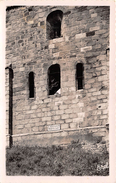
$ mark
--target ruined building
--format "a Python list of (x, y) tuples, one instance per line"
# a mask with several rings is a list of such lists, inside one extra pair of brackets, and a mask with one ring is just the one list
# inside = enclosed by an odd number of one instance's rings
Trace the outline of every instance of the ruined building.
[(81, 138), (86, 134), (91, 134), (94, 136), (100, 136), (105, 137), (108, 133), (108, 116), (109, 80), (109, 22), (110, 8), (107, 6), (25, 6), (19, 7), (7, 7), (6, 12), (6, 66), (5, 70), (6, 74), (6, 134), (7, 146), (18, 144), (39, 145), (62, 144)]

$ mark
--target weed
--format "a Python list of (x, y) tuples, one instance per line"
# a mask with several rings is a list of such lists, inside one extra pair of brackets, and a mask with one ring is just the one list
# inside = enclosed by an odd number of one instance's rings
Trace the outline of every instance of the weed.
[[(91, 151), (86, 152), (82, 147), (80, 142), (78, 140), (77, 142), (73, 142), (69, 145), (67, 147), (57, 146), (54, 145), (50, 147), (37, 147), (39, 146), (33, 147), (23, 147), (17, 146), (10, 149), (6, 148), (6, 169), (7, 175), (39, 175), (46, 176), (44, 175), (53, 176), (60, 176), (65, 175), (80, 176), (89, 175), (87, 176), (96, 175), (101, 175), (105, 176), (109, 174), (109, 167), (103, 168), (108, 161), (109, 163), (109, 153), (108, 153), (106, 148), (104, 147), (101, 152), (102, 153), (91, 153)], [(101, 167), (101, 169), (97, 169), (97, 167)]]

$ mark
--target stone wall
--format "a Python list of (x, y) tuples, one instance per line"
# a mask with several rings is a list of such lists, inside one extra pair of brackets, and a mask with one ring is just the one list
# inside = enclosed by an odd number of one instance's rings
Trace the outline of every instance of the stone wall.
[[(109, 44), (109, 7), (83, 6), (77, 7), (60, 6), (56, 7), (46, 6), (35, 6), (33, 7), (20, 7), (16, 9), (11, 9), (6, 12), (6, 66), (12, 65), (14, 75), (13, 80), (13, 123), (12, 121), (13, 129), (13, 138), (15, 144), (15, 138), (22, 134), (28, 134), (28, 138), (34, 143), (34, 138), (29, 137), (30, 134), (36, 133), (40, 134), (44, 133), (43, 139), (48, 137), (48, 131), (50, 135), (56, 130), (58, 135), (57, 136), (61, 135), (60, 131), (71, 130), (77, 130), (89, 127), (104, 127), (108, 121), (109, 76), (109, 50), (108, 52)], [(61, 37), (49, 40), (47, 39), (46, 26), (46, 18), (54, 10), (61, 10), (63, 13), (63, 17), (61, 27)], [(60, 65), (61, 85), (61, 94), (48, 95), (48, 69), (51, 65), (56, 63)], [(76, 89), (76, 63), (83, 63), (84, 69), (84, 82), (83, 89), (79, 90)], [(35, 93), (34, 98), (29, 98), (29, 85), (28, 80), (30, 72), (34, 72)], [(8, 99), (9, 84), (6, 79), (6, 95)], [(6, 120), (7, 130), (9, 125), (8, 116), (8, 110), (7, 108)], [(19, 136), (18, 142), (22, 139)], [(28, 140), (25, 136), (22, 138)], [(6, 71), (8, 73), (7, 68)]]

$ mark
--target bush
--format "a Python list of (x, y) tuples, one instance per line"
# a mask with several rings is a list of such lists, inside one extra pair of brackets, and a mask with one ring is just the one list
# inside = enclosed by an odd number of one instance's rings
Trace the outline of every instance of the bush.
[(77, 142), (73, 142), (69, 145), (67, 147), (57, 146), (45, 147), (24, 147), (16, 146), (6, 150), (6, 163), (7, 175), (39, 175), (46, 176), (44, 175), (51, 176), (58, 176), (67, 175), (82, 176), (87, 175), (85, 176), (98, 175), (102, 175), (104, 176), (109, 175), (109, 167), (108, 169), (109, 163), (108, 165), (109, 159), (109, 155), (105, 147), (101, 153), (96, 153), (92, 154), (90, 151), (86, 152), (85, 151), (82, 147), (78, 140)]

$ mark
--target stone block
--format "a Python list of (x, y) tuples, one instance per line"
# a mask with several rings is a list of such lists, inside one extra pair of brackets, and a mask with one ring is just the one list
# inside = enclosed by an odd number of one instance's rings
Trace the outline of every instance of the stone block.
[(106, 65), (104, 66), (98, 67), (97, 66), (96, 71), (100, 71), (104, 70), (107, 71), (107, 66)]
[(108, 102), (108, 99), (103, 99), (103, 102), (106, 103)]
[(49, 47), (49, 49), (51, 49), (55, 48), (55, 44), (50, 44)]
[(37, 118), (38, 117), (42, 117), (42, 113), (36, 113)]
[(45, 14), (45, 12), (39, 12), (39, 17), (42, 17), (43, 18)]
[(81, 52), (84, 52), (92, 50), (92, 46), (88, 46), (81, 48)]
[(62, 105), (63, 103), (63, 101), (59, 101), (54, 103), (56, 104), (54, 105)]
[(84, 107), (84, 103), (80, 103), (79, 101), (78, 106), (79, 107)]
[(31, 108), (32, 110), (37, 109), (38, 106), (36, 105), (35, 105), (31, 106)]
[(23, 129), (24, 127), (24, 125), (17, 125), (17, 129)]
[(94, 50), (101, 48), (101, 44), (96, 45), (98, 44), (94, 45), (93, 48), (94, 49), (96, 49)]
[(80, 33), (82, 34), (77, 34), (75, 35), (75, 39), (85, 38), (86, 37), (86, 33)]
[[(33, 127), (32, 130), (34, 132), (38, 132), (38, 127)], [(40, 128), (40, 127), (39, 126), (39, 128)]]
[[(45, 127), (43, 126), (39, 126), (37, 127), (39, 132), (45, 131)], [(34, 128), (35, 128), (35, 127), (34, 126)]]
[(68, 119), (69, 118), (69, 114), (63, 114), (61, 117), (61, 119)]
[(58, 116), (53, 116), (53, 120), (55, 120), (55, 121), (60, 119), (61, 116), (60, 115)]
[(60, 114), (64, 114), (64, 110), (57, 110), (56, 113), (56, 115)]
[(82, 113), (78, 113), (78, 117), (80, 118), (84, 118), (85, 116), (85, 112), (80, 112)]
[(33, 125), (31, 124), (27, 124), (23, 126), (26, 128), (29, 128)]
[(89, 10), (90, 15), (91, 13), (95, 13), (95, 8), (94, 10), (93, 8)]
[(65, 41), (68, 42), (69, 40), (69, 36), (65, 36)]
[(101, 119), (107, 119), (108, 117), (108, 116), (104, 114), (105, 115), (101, 115), (100, 118)]
[(94, 92), (96, 91), (96, 88), (92, 88), (88, 90), (90, 91), (89, 92), (93, 93)]
[(108, 79), (107, 75), (103, 75), (98, 77), (98, 81), (104, 81)]
[(19, 71), (25, 71), (25, 68), (19, 68)]
[(68, 107), (68, 105), (62, 105), (59, 107), (62, 111), (62, 109), (67, 109)]
[(106, 103), (100, 103), (102, 104), (97, 104), (97, 109), (101, 110), (102, 109), (107, 109), (107, 107)]
[(97, 27), (90, 27), (90, 29), (88, 30), (93, 31), (100, 30), (100, 26), (95, 26)]
[(60, 124), (64, 123), (64, 120), (59, 120), (55, 121), (56, 124)]
[(69, 90), (69, 92), (76, 91), (76, 88), (74, 87), (70, 87)]
[(107, 74), (107, 70), (102, 70), (101, 73), (103, 75)]
[(72, 109), (67, 109), (63, 112), (66, 114), (68, 114), (72, 113)]
[(55, 121), (47, 121), (46, 123), (47, 125), (51, 125), (55, 124)]
[[(92, 95), (95, 96), (101, 95), (101, 91), (96, 91), (98, 92), (93, 92)], [(96, 99), (97, 101), (97, 96)]]
[(73, 120), (73, 118), (76, 118), (77, 117), (77, 113), (71, 113), (73, 114), (69, 114), (69, 118)]
[(106, 109), (107, 110), (103, 110), (103, 114), (108, 114), (108, 110)]
[(61, 130), (66, 129), (70, 128), (69, 127), (69, 124), (61, 124)]
[(42, 121), (51, 121), (51, 117), (44, 117), (43, 116)]
[(27, 22), (29, 25), (34, 24), (34, 22), (35, 21), (31, 20)]
[(74, 118), (73, 121), (73, 122), (77, 122), (77, 123), (85, 121), (84, 120), (84, 119), (79, 117), (78, 118)]
[(55, 53), (54, 52), (53, 57), (59, 57), (59, 52)]
[(48, 98), (44, 100), (44, 103), (50, 103), (51, 102), (51, 98)]
[(96, 79), (94, 78), (95, 79), (90, 79), (88, 80), (88, 84), (95, 83)]
[(101, 115), (102, 111), (98, 110), (100, 111), (97, 110), (97, 115)]
[(91, 84), (88, 84), (88, 82), (85, 86), (86, 89), (90, 89), (91, 88)]
[(77, 123), (70, 123), (70, 128), (76, 129), (77, 127)]
[(78, 104), (73, 103), (73, 104), (70, 105), (72, 110), (74, 109), (72, 108), (77, 108)]
[(65, 119), (65, 123), (70, 123), (74, 120), (71, 119)]
[(107, 30), (105, 29), (101, 29), (103, 30), (98, 30), (96, 31), (96, 35), (103, 34), (107, 32)]
[(91, 101), (96, 101), (97, 99), (97, 97), (91, 97)]
[(97, 17), (97, 13), (93, 13), (92, 15), (91, 13), (91, 18)]
[(37, 117), (35, 113), (31, 113), (30, 116), (30, 120), (32, 118), (36, 118)]
[(63, 42), (63, 37), (59, 38), (53, 39), (53, 43), (58, 43)]
[(45, 112), (46, 112), (50, 111), (50, 108), (42, 108), (42, 111)]
[(100, 92), (104, 95), (107, 95), (108, 94), (108, 90), (104, 90)]

